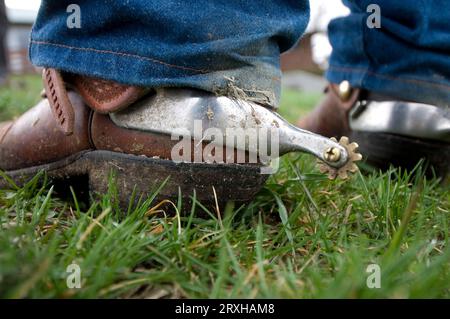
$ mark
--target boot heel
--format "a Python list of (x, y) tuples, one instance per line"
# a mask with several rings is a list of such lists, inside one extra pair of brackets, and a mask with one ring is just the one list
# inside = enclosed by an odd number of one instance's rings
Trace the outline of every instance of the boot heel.
[(251, 201), (264, 184), (268, 175), (261, 175), (259, 166), (231, 164), (179, 163), (168, 160), (157, 159), (105, 151), (96, 151), (86, 154), (84, 160), (89, 176), (89, 184), (91, 193), (104, 194), (108, 191), (109, 179), (112, 173), (117, 187), (120, 205), (127, 208), (134, 191), (136, 201), (141, 195), (145, 197), (155, 192), (164, 182), (165, 184), (157, 196), (156, 200), (170, 199), (176, 203), (180, 192), (184, 201), (190, 202), (195, 189), (197, 200), (206, 206), (215, 207), (213, 187), (216, 192), (219, 206), (224, 207), (227, 202), (232, 199), (237, 203), (245, 203)]
[(381, 169), (387, 169), (391, 164), (396, 167), (401, 167), (411, 171), (421, 159), (425, 161), (426, 172), (427, 176), (432, 176), (445, 177), (450, 171), (450, 145), (446, 143), (408, 137), (393, 134), (357, 131), (353, 131), (350, 138), (355, 141), (360, 145), (359, 149), (366, 159), (368, 163)]

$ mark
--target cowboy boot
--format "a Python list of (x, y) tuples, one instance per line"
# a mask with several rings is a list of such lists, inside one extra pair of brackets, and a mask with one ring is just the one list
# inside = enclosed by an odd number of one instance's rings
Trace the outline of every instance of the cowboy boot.
[[(177, 200), (178, 194), (189, 200), (196, 190), (196, 198), (201, 202), (207, 204), (215, 204), (215, 196), (221, 206), (229, 200), (237, 202), (246, 202), (252, 199), (264, 183), (268, 176), (260, 174), (260, 165), (252, 164), (205, 163), (203, 157), (197, 162), (173, 162), (172, 151), (178, 142), (167, 135), (119, 126), (112, 121), (110, 114), (126, 110), (133, 105), (154, 99), (154, 92), (144, 88), (122, 85), (108, 81), (80, 76), (61, 73), (53, 69), (43, 70), (44, 91), (40, 102), (16, 120), (0, 124), (0, 168), (18, 185), (23, 184), (41, 171), (45, 171), (48, 177), (54, 180), (70, 181), (75, 177), (87, 177), (91, 192), (103, 194), (107, 191), (109, 179), (112, 173), (118, 186), (120, 202), (126, 206), (132, 193), (137, 191), (137, 196), (154, 191), (164, 184), (157, 198)], [(191, 141), (193, 158), (197, 149), (195, 146), (203, 142)], [(8, 181), (0, 178), (0, 187), (8, 187)], [(238, 151), (233, 151), (233, 156), (237, 157)]]
[(382, 169), (386, 169), (391, 165), (412, 170), (421, 160), (425, 160), (429, 175), (446, 176), (450, 169), (450, 112), (448, 107), (442, 107), (421, 103), (417, 101), (404, 101), (351, 87), (349, 82), (345, 81), (338, 85), (331, 83), (326, 90), (326, 95), (321, 103), (307, 116), (299, 120), (297, 124), (300, 128), (330, 137), (348, 136), (359, 144), (361, 153), (363, 153), (367, 162)]

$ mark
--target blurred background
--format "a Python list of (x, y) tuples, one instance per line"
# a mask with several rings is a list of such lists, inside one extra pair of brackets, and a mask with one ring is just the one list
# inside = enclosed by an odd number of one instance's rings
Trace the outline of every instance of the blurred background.
[[(295, 118), (310, 110), (320, 97), (326, 84), (323, 74), (328, 65), (328, 59), (332, 50), (327, 38), (327, 26), (332, 19), (348, 14), (348, 9), (342, 4), (341, 0), (311, 0), (311, 20), (305, 35), (295, 48), (282, 55), (281, 62), (283, 73), (283, 81), (282, 114), (290, 120), (295, 122)], [(31, 29), (40, 5), (41, 0), (0, 0), (0, 120), (4, 120), (18, 115), (35, 102), (36, 91), (40, 91), (39, 69), (32, 66), (28, 58), (28, 45)], [(283, 105), (290, 105), (284, 108)]]
[(8, 70), (11, 74), (22, 74), (32, 72), (35, 70), (28, 61), (28, 44), (31, 27), (36, 17), (40, 2), (39, 0), (0, 0), (4, 4), (0, 4), (3, 9), (0, 9), (0, 19), (2, 20), (6, 19), (6, 21), (0, 22), (1, 27), (6, 26), (2, 32), (4, 34), (3, 39), (3, 48), (2, 52), (6, 52), (6, 60), (2, 59), (3, 64), (0, 68)]

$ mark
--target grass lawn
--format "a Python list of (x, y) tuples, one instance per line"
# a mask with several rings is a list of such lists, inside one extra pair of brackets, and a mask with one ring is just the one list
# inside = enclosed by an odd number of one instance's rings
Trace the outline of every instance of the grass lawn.
[[(439, 183), (393, 169), (387, 172), (364, 170), (347, 181), (329, 181), (317, 171), (312, 156), (295, 154), (283, 157), (280, 171), (272, 177), (254, 201), (245, 207), (230, 206), (219, 214), (215, 211), (207, 211), (195, 200), (190, 214), (181, 215), (173, 211), (161, 212), (152, 197), (123, 213), (113, 204), (116, 191), (112, 182), (108, 194), (90, 206), (77, 202), (76, 196), (64, 201), (58, 197), (51, 185), (40, 186), (37, 182), (38, 176), (22, 188), (11, 187), (0, 191), (0, 297), (61, 298), (126, 297), (149, 298), (188, 297), (193, 298), (228, 297), (235, 298), (385, 298), (450, 298), (450, 249), (449, 245), (450, 203), (449, 187)], [(39, 98), (40, 84), (36, 76), (12, 79), (8, 88), (0, 89), (0, 119), (5, 120), (18, 115)], [(318, 99), (318, 95), (284, 91), (281, 113), (292, 121), (312, 107)], [(81, 289), (69, 289), (67, 283), (77, 264), (80, 268)], [(372, 270), (380, 268), (380, 288), (368, 288), (367, 281), (374, 284)]]

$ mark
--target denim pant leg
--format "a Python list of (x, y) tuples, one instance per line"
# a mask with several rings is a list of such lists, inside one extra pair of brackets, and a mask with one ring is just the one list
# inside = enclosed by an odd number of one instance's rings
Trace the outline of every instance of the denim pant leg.
[[(450, 11), (450, 0), (414, 0), (404, 1), (382, 0), (344, 0), (345, 4), (351, 9), (351, 15), (334, 20), (329, 27), (330, 40), (333, 47), (333, 51), (327, 76), (328, 80), (334, 83), (338, 83), (347, 79), (352, 85), (398, 98), (445, 106), (450, 106), (450, 23), (448, 23), (448, 15)], [(369, 28), (366, 21), (374, 11), (367, 12), (370, 4), (377, 4), (381, 10), (381, 28)]]
[(43, 0), (31, 37), (30, 56), (35, 65), (57, 68), (65, 71), (108, 79), (127, 84), (154, 87), (193, 87), (213, 92), (220, 95), (238, 96), (276, 107), (279, 100), (281, 74), (279, 64), (280, 53), (294, 46), (305, 30), (309, 19), (309, 0), (262, 0), (258, 1), (238, 0), (201, 0), (189, 1), (167, 0), (117, 0), (113, 1), (85, 0), (75, 1), (78, 7), (69, 6), (74, 0)]

